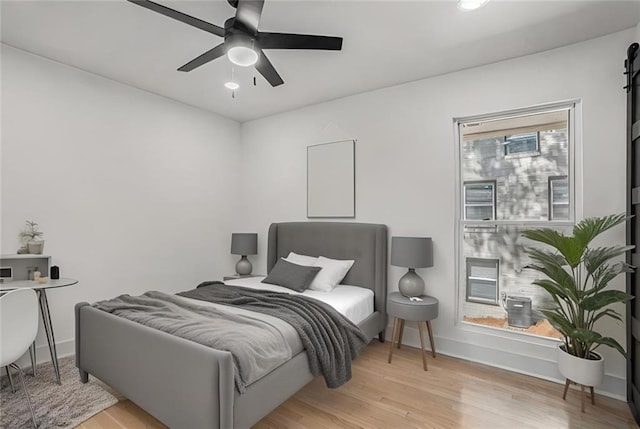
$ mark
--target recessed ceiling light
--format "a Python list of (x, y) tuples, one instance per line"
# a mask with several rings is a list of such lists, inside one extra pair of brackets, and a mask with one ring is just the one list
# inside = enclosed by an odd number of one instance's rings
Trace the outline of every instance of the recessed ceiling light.
[(231, 81), (224, 83), (224, 85), (225, 87), (231, 90), (235, 90), (239, 88), (239, 84), (235, 82)]
[(469, 11), (477, 9), (481, 7), (486, 4), (489, 0), (458, 0), (457, 6), (459, 10), (465, 11)]

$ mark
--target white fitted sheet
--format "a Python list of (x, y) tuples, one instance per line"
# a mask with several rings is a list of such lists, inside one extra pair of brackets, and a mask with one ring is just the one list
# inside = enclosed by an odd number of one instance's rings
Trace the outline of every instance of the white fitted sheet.
[(374, 294), (373, 290), (357, 286), (345, 285), (340, 284), (330, 292), (324, 292), (309, 290), (300, 293), (284, 287), (260, 282), (265, 278), (260, 276), (225, 281), (225, 284), (292, 294), (303, 295), (322, 301), (330, 305), (354, 323), (358, 324), (374, 312)]

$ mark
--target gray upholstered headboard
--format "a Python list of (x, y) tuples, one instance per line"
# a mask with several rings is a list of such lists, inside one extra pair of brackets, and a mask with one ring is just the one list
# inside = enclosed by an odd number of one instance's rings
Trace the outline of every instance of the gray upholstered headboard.
[(373, 289), (375, 296), (375, 309), (385, 314), (387, 287), (387, 246), (388, 242), (386, 225), (361, 223), (341, 222), (288, 222), (271, 224), (268, 236), (267, 270), (270, 271), (279, 259), (288, 255), (290, 251), (300, 254), (314, 256), (323, 256), (334, 259), (354, 259), (355, 263), (345, 278), (342, 283)]

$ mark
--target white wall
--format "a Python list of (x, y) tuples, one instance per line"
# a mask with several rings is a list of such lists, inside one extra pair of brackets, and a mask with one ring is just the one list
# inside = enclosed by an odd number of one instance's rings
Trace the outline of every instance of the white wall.
[[(229, 254), (230, 232), (238, 179), (240, 125), (236, 122), (51, 61), (2, 45), (1, 249), (2, 253), (15, 253), (19, 243), (17, 234), (27, 219), (37, 221), (45, 234), (45, 251), (60, 268), (62, 276), (80, 279), (79, 285), (51, 291), (48, 295), (60, 355), (73, 353), (74, 303), (110, 298), (124, 293), (137, 294), (149, 290), (172, 292), (196, 286), (200, 281), (219, 278), (233, 269), (234, 257)], [(49, 360), (45, 341), (41, 331), (37, 340), (39, 360)]]
[[(392, 235), (424, 235), (433, 237), (435, 266), (420, 273), (426, 279), (428, 292), (440, 300), (440, 316), (434, 324), (437, 351), (552, 379), (561, 378), (556, 368), (554, 343), (549, 340), (473, 327), (456, 323), (455, 252), (455, 192), (456, 186), (453, 118), (501, 111), (569, 99), (582, 99), (582, 146), (579, 151), (584, 172), (582, 210), (585, 217), (625, 211), (625, 96), (622, 64), (629, 44), (637, 32), (630, 30), (559, 49), (354, 96), (246, 123), (242, 127), (242, 205), (245, 215), (235, 223), (265, 234), (270, 222), (306, 220), (306, 149), (307, 145), (356, 138), (356, 221), (386, 223)], [(599, 390), (622, 398), (625, 394), (625, 364), (622, 356), (605, 349), (607, 379)], [(623, 324), (610, 323), (600, 328), (624, 343)], [(390, 290), (395, 290), (403, 269), (390, 267)], [(624, 243), (624, 232), (622, 227), (608, 238)], [(254, 271), (265, 272), (265, 258), (261, 257)], [(415, 331), (407, 334), (407, 342), (418, 345)], [(259, 253), (266, 254), (266, 243), (261, 241)], [(623, 288), (625, 282), (620, 278), (614, 287)]]

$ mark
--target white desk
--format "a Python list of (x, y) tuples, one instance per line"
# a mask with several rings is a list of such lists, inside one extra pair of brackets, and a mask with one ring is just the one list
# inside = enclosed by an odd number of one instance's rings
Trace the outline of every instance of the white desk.
[[(57, 383), (61, 384), (54, 334), (46, 293), (47, 289), (59, 288), (73, 285), (78, 283), (78, 280), (65, 278), (54, 280), (49, 280), (45, 283), (39, 283), (35, 281), (23, 280), (0, 283), (0, 293), (21, 288), (27, 288), (35, 290), (39, 299), (39, 304), (52, 362), (54, 369)], [(32, 347), (32, 362), (35, 365), (35, 347)], [(33, 370), (35, 376), (35, 367)]]

